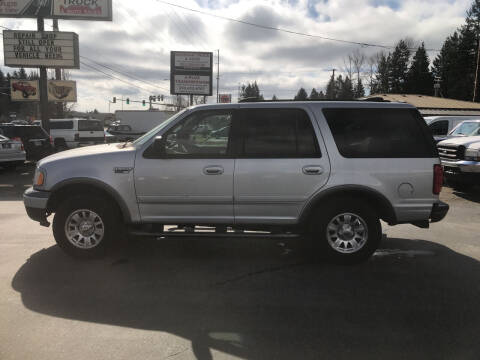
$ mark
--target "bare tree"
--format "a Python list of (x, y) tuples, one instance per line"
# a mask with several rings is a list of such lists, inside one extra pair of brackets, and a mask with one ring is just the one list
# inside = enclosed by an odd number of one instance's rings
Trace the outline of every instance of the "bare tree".
[(354, 69), (353, 64), (353, 54), (350, 54), (346, 57), (348, 58), (343, 58), (343, 61), (344, 65), (341, 69), (343, 73), (345, 73), (351, 80), (352, 78)]
[(357, 49), (350, 55), (348, 56), (352, 58), (353, 67), (357, 76), (357, 87), (360, 82), (361, 76), (362, 70), (363, 72), (363, 65), (365, 64), (366, 58), (364, 54)]

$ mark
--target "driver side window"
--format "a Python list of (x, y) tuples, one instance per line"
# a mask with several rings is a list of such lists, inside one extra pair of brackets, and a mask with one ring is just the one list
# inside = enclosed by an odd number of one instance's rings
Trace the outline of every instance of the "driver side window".
[(164, 135), (164, 153), (167, 158), (191, 158), (226, 157), (228, 154), (230, 129), (232, 121), (232, 115), (230, 111), (198, 111), (193, 114), (175, 126)]

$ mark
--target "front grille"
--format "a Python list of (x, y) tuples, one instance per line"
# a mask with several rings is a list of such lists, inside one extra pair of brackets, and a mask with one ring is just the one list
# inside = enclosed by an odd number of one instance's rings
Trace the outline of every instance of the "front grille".
[(440, 145), (442, 146), (438, 146), (438, 150), (440, 158), (441, 159), (447, 161), (451, 161), (460, 160), (464, 159), (465, 150), (465, 146), (445, 145)]

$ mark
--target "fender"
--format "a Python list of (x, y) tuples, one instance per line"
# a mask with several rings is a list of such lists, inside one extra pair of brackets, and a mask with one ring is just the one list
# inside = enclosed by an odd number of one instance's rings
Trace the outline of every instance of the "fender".
[(126, 222), (129, 223), (131, 222), (131, 215), (125, 202), (118, 192), (114, 188), (107, 184), (99, 180), (90, 178), (70, 178), (62, 181), (54, 185), (50, 190), (52, 194), (51, 198), (54, 197), (55, 192), (57, 192), (67, 186), (76, 185), (85, 185), (94, 187), (104, 191), (112, 197), (116, 202), (120, 208), (123, 217)]
[(393, 207), (390, 201), (382, 194), (378, 191), (366, 186), (358, 185), (339, 185), (320, 192), (314, 195), (303, 208), (300, 217), (300, 224), (306, 224), (314, 210), (321, 202), (329, 199), (330, 198), (351, 196), (352, 197), (360, 197), (373, 200), (374, 203), (377, 209), (381, 210), (380, 218), (388, 223), (388, 224), (393, 225), (397, 223), (396, 215)]

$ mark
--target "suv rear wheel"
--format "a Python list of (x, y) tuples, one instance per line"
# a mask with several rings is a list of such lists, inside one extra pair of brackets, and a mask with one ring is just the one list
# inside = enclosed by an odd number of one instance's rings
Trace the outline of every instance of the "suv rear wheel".
[(360, 203), (351, 202), (344, 200), (340, 200), (335, 202), (323, 205), (315, 214), (311, 223), (311, 241), (316, 250), (320, 251), (322, 256), (335, 263), (350, 264), (366, 261), (378, 247), (382, 236), (382, 231), (380, 222), (376, 213), (370, 206)]
[(90, 196), (81, 196), (67, 199), (60, 205), (55, 214), (53, 222), (53, 231), (56, 242), (63, 249), (72, 256), (82, 258), (90, 258), (99, 257), (105, 255), (107, 245), (113, 241), (116, 236), (117, 230), (120, 228), (116, 211), (112, 211), (112, 207), (109, 201), (102, 198)]

